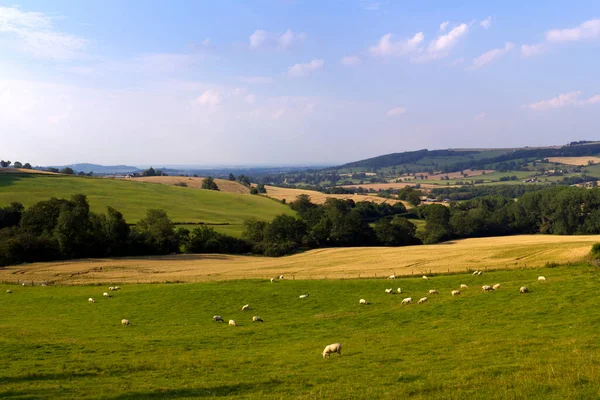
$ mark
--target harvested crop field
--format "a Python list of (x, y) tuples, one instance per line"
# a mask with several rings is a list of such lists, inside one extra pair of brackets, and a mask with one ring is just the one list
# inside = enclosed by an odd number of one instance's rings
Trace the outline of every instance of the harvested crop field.
[(596, 164), (600, 163), (600, 157), (592, 156), (583, 156), (579, 157), (549, 157), (548, 160), (549, 162), (565, 164), (569, 165), (582, 166), (588, 165), (588, 161), (592, 161), (595, 165)]
[[(318, 204), (324, 203), (327, 198), (347, 199), (351, 199), (356, 202), (367, 201), (371, 201), (379, 204), (384, 203), (394, 204), (400, 201), (399, 200), (391, 199), (387, 199), (373, 195), (343, 194), (327, 194), (315, 191), (301, 189), (283, 188), (272, 186), (265, 186), (267, 192), (266, 196), (279, 200), (285, 199), (288, 203), (295, 200), (297, 196), (304, 194), (309, 195), (313, 203)], [(404, 206), (410, 207), (407, 202)]]
[(55, 175), (59, 175), (57, 174), (52, 172), (29, 169), (19, 168), (4, 168), (0, 167), (0, 173), (6, 173), (27, 174), (42, 174)]
[[(367, 184), (345, 185), (339, 187), (348, 188), (356, 188), (361, 187), (368, 190), (370, 189), (377, 190), (397, 189), (401, 189), (407, 186), (414, 186), (419, 183), (421, 189), (428, 189), (441, 187), (441, 185), (428, 183), (421, 183), (421, 181), (414, 180), (414, 181), (401, 182), (395, 183), (379, 183)], [(443, 185), (443, 187), (454, 187), (451, 185)]]
[(483, 270), (540, 267), (548, 263), (561, 263), (578, 262), (589, 252), (592, 245), (600, 240), (600, 235), (586, 236), (524, 235), (518, 236), (468, 239), (434, 245), (399, 247), (337, 248), (314, 250), (292, 256), (277, 258), (212, 254), (178, 255), (155, 257), (86, 260), (40, 263), (7, 267), (0, 270), (0, 282), (45, 281), (58, 284), (88, 284), (113, 282), (130, 283), (171, 282), (190, 282), (247, 279), (267, 279), (281, 274), (298, 279), (357, 278), (388, 276), (392, 274), (408, 276), (434, 273), (463, 272), (470, 270)]
[[(154, 176), (152, 177), (138, 177), (129, 179), (125, 179), (129, 181), (154, 183), (177, 186), (183, 186), (183, 184), (190, 188), (201, 188), (204, 177), (190, 177), (168, 176)], [(242, 194), (249, 194), (251, 189), (235, 181), (231, 181), (223, 179), (214, 179), (221, 192), (226, 192)]]

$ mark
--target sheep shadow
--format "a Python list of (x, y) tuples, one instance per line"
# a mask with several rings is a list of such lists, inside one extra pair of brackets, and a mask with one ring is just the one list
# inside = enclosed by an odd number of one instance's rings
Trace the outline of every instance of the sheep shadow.
[(145, 392), (134, 392), (122, 394), (114, 397), (103, 397), (104, 400), (132, 400), (141, 398), (146, 399), (186, 398), (195, 397), (222, 397), (236, 395), (241, 395), (245, 393), (256, 392), (267, 392), (284, 383), (278, 380), (271, 380), (269, 381), (251, 384), (249, 383), (244, 383), (201, 388), (194, 388), (176, 389), (160, 390)]

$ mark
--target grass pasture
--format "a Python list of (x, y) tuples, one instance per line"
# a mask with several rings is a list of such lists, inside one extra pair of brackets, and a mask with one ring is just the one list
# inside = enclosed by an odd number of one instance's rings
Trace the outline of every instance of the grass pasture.
[[(488, 272), (476, 277), (469, 274), (438, 276), (430, 279), (281, 281), (276, 283), (254, 280), (185, 284), (125, 285), (109, 299), (102, 297), (105, 286), (68, 286), (28, 287), (0, 284), (0, 368), (0, 398), (39, 399), (180, 399), (229, 396), (239, 398), (360, 399), (393, 398), (435, 399), (497, 398), (591, 399), (600, 395), (600, 345), (597, 339), (600, 276), (596, 267), (580, 266)], [(325, 345), (340, 341), (343, 346), (343, 356), (323, 360), (320, 353)], [(211, 321), (214, 314), (238, 321), (238, 328)], [(418, 306), (415, 301), (434, 287), (441, 294), (429, 296), (429, 302)], [(493, 293), (481, 293), (480, 285), (500, 283), (503, 288)], [(451, 297), (449, 292), (464, 283), (470, 286), (460, 297)], [(383, 289), (402, 287), (404, 294), (387, 295)], [(402, 306), (400, 302), (404, 296), (412, 296), (414, 304)], [(260, 315), (266, 322), (252, 324), (251, 315)], [(532, 293), (521, 295), (517, 290), (527, 284)], [(119, 322), (127, 317), (134, 325), (124, 328)], [(246, 302), (253, 308), (248, 313), (239, 310)], [(537, 275), (546, 275), (547, 283), (537, 283)], [(359, 298), (370, 300), (370, 306), (360, 306)], [(88, 304), (87, 297), (97, 298), (97, 304)], [(304, 300), (297, 297), (305, 292), (311, 295)]]
[(299, 279), (348, 278), (362, 278), (388, 276), (392, 274), (407, 276), (434, 273), (458, 273), (470, 270), (517, 269), (543, 266), (547, 263), (577, 263), (589, 252), (593, 244), (600, 241), (600, 235), (581, 236), (533, 235), (468, 239), (432, 245), (397, 247), (367, 247), (318, 249), (280, 258), (215, 254), (191, 254), (150, 257), (142, 257), (61, 261), (10, 266), (0, 270), (0, 282), (41, 281), (64, 284), (91, 284), (116, 282), (129, 283), (194, 282), (205, 281), (247, 279), (267, 279), (282, 274)]
[(239, 235), (243, 229), (243, 222), (252, 217), (269, 220), (280, 214), (294, 214), (290, 208), (265, 197), (213, 191), (125, 180), (66, 176), (62, 175), (6, 174), (0, 174), (0, 207), (7, 205), (14, 201), (20, 202), (27, 207), (39, 201), (54, 197), (69, 198), (72, 194), (82, 193), (87, 195), (92, 211), (105, 212), (108, 205), (121, 211), (129, 223), (134, 223), (145, 216), (147, 209), (154, 208), (164, 209), (174, 222), (186, 222), (229, 225), (214, 225), (215, 230)]

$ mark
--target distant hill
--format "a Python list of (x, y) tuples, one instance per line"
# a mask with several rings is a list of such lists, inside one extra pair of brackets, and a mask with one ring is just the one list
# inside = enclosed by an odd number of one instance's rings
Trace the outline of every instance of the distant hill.
[(72, 168), (74, 171), (88, 173), (92, 172), (96, 174), (126, 174), (141, 171), (138, 167), (123, 165), (107, 166), (95, 164), (87, 163), (78, 163), (76, 164), (67, 165), (59, 166), (51, 166), (55, 168), (62, 169), (68, 167)]

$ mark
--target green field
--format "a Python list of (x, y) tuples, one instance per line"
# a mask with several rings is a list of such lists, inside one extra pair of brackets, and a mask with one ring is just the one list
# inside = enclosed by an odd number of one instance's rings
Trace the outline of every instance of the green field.
[[(598, 398), (600, 391), (600, 345), (598, 337), (600, 298), (596, 293), (600, 283), (597, 268), (584, 266), (489, 272), (479, 277), (460, 275), (433, 276), (429, 279), (280, 281), (233, 281), (220, 283), (125, 285), (109, 299), (101, 297), (105, 286), (31, 287), (0, 285), (0, 363), (0, 398), (40, 399), (75, 398), (119, 399), (148, 399), (235, 396), (241, 398), (365, 398), (465, 399), (470, 398), (506, 398), (583, 399)], [(324, 360), (320, 354), (325, 345), (341, 341), (344, 355)], [(238, 321), (238, 328), (210, 321), (213, 314)], [(450, 291), (463, 283), (470, 286), (460, 297), (450, 297)], [(483, 294), (480, 285), (501, 283), (501, 290)], [(431, 288), (439, 290), (426, 304), (415, 304)], [(387, 295), (383, 289), (402, 287), (405, 294)], [(252, 324), (251, 315), (260, 315), (266, 322)], [(399, 304), (405, 295), (413, 298), (413, 305)], [(521, 285), (527, 285), (532, 293), (518, 294)], [(120, 326), (121, 318), (129, 318), (133, 326)], [(253, 309), (247, 313), (239, 309), (248, 302)], [(359, 298), (370, 300), (370, 306), (360, 306)], [(540, 273), (547, 277), (547, 283), (536, 282)], [(86, 302), (91, 296), (97, 299), (96, 305)], [(305, 292), (311, 295), (304, 300), (297, 297)]]
[(68, 198), (73, 194), (82, 193), (87, 195), (92, 211), (104, 213), (108, 205), (121, 211), (128, 222), (133, 223), (144, 217), (147, 210), (151, 208), (163, 208), (174, 222), (187, 222), (215, 224), (230, 224), (222, 226), (214, 225), (215, 229), (221, 232), (239, 236), (243, 228), (243, 222), (252, 217), (265, 220), (269, 220), (282, 213), (293, 214), (292, 210), (288, 207), (270, 199), (264, 197), (171, 186), (158, 184), (98, 178), (39, 175), (31, 174), (0, 174), (0, 208), (16, 200), (27, 206), (51, 197)]

